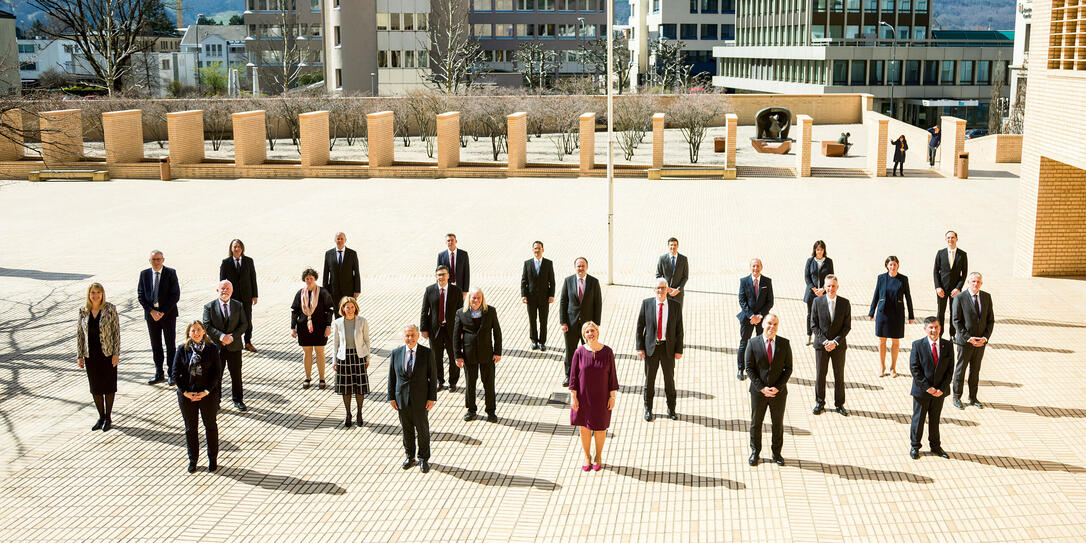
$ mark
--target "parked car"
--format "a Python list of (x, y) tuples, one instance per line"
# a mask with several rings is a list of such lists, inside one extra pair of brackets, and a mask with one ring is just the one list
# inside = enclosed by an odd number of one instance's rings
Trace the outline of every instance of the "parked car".
[(988, 135), (989, 129), (979, 128), (977, 129), (970, 129), (966, 130), (965, 135), (965, 139), (970, 139), (982, 137)]

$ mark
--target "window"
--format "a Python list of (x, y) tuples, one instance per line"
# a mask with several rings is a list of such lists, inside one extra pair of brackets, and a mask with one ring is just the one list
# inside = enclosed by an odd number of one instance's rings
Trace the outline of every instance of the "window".
[(915, 11), (918, 13), (926, 13), (928, 10), (928, 0), (916, 0), (915, 5)]
[(925, 61), (924, 65), (923, 82), (924, 85), (938, 85), (939, 67), (939, 61)]
[[(380, 50), (378, 52), (378, 68), (388, 68), (387, 52), (388, 51)], [(271, 53), (271, 51), (264, 51), (264, 53)]]
[(848, 70), (849, 62), (846, 60), (833, 60), (833, 77), (832, 84), (835, 86), (844, 86), (848, 85)]
[(492, 33), (490, 24), (472, 24), (472, 34), (477, 37), (484, 37), (486, 38), (491, 37)]
[(573, 39), (577, 37), (576, 29), (576, 25), (572, 24), (558, 24), (557, 30), (559, 39)]
[(718, 36), (717, 24), (701, 24), (701, 39), (706, 40), (716, 40)]
[(492, 11), (492, 0), (473, 0), (472, 4), (473, 6), (473, 11), (478, 12), (485, 12)]
[(652, 12), (657, 13), (660, 11), (660, 0), (653, 0)]
[(505, 12), (513, 12), (513, 0), (494, 0), (494, 11)]
[(888, 63), (888, 68), (887, 83), (890, 85), (901, 85), (901, 76), (902, 60), (893, 60)]
[(872, 60), (869, 64), (869, 85), (883, 85), (884, 81), (883, 73), (885, 65), (885, 61), (879, 60)]
[(922, 40), (927, 39), (926, 26), (913, 26), (913, 38), (917, 40)]
[(897, 26), (898, 35), (898, 39), (903, 40), (908, 40), (910, 37), (910, 30), (911, 30), (909, 26)]
[(735, 40), (734, 25), (722, 24), (720, 27), (720, 40)]
[(401, 29), (400, 23), (401, 19), (401, 13), (389, 13), (389, 30), (393, 31), (397, 31)]
[(597, 35), (597, 26), (592, 24), (583, 26), (583, 32), (582, 38), (595, 38)]
[(335, 68), (335, 82), (336, 88), (342, 88), (342, 70), (337, 68), (336, 70)]
[(537, 0), (537, 11), (555, 11), (555, 0)]
[(393, 51), (389, 51), (389, 67), (396, 68), (402, 67), (401, 60), (401, 51), (395, 50)]
[(689, 0), (690, 13), (695, 14), (699, 13), (698, 12), (699, 0)]
[(35, 52), (35, 44), (18, 44), (18, 53), (23, 54), (31, 54)]
[(850, 77), (850, 84), (854, 86), (861, 86), (866, 85), (866, 71), (867, 69), (866, 62), (862, 60), (853, 60), (851, 64)]
[(428, 30), (428, 13), (415, 13), (415, 22), (416, 30), (423, 31)]
[(920, 85), (920, 60), (907, 60), (905, 63), (905, 85)]
[(416, 58), (417, 64), (419, 68), (425, 68), (428, 66), (428, 62), (429, 52), (425, 50), (416, 50)]
[(310, 0), (310, 11), (313, 12), (319, 12), (321, 11), (320, 4), (320, 0)]
[(731, 14), (735, 13), (735, 0), (721, 0), (721, 13)]
[(911, 11), (911, 0), (898, 0), (898, 12), (907, 12)]
[(513, 29), (514, 25), (510, 23), (499, 23), (494, 25), (494, 36), (498, 38), (509, 39), (514, 38)]
[(403, 53), (403, 66), (406, 68), (415, 68), (415, 50), (404, 50)]
[(870, 13), (877, 12), (878, 4), (878, 0), (864, 0), (864, 11)]
[(718, 0), (701, 0), (701, 13), (718, 13)]
[(829, 25), (829, 37), (835, 39), (839, 39), (843, 37), (843, 29), (842, 25)]
[(538, 24), (537, 27), (538, 34), (540, 38), (554, 38), (556, 34), (555, 33), (555, 24)]
[(676, 39), (676, 24), (661, 24), (660, 27), (660, 37), (664, 39)]
[(846, 6), (848, 11), (851, 13), (858, 13), (860, 10), (860, 0), (847, 0)]
[(814, 9), (815, 12), (822, 13), (826, 12), (827, 0), (815, 0)]
[(855, 39), (859, 38), (859, 25), (847, 25), (845, 28), (845, 39)]
[(20, 64), (20, 70), (27, 71), (36, 71), (37, 69), (36, 62), (25, 62)]
[(976, 84), (981, 85), (987, 85), (991, 84), (991, 69), (992, 61), (978, 61), (976, 64)]
[(974, 61), (962, 60), (964, 61), (960, 61), (960, 78), (959, 85), (973, 85), (973, 75)]
[(825, 38), (825, 25), (816, 24), (811, 26), (811, 33), (812, 39), (821, 39)]
[(882, 0), (882, 7), (881, 11), (885, 13), (892, 13), (894, 10), (894, 0)]
[(698, 29), (696, 24), (680, 24), (680, 33), (681, 31), (680, 39), (689, 40), (694, 40), (698, 39)]
[(389, 13), (376, 13), (376, 29), (380, 31), (384, 30), (388, 30), (389, 26)]
[(517, 11), (535, 11), (535, 0), (518, 0), (517, 7)]
[(870, 39), (877, 38), (877, 33), (876, 26), (872, 25), (863, 25), (861, 36), (866, 39)]
[(566, 11), (571, 12), (576, 10), (575, 0), (557, 0), (558, 11)]
[(414, 30), (414, 13), (405, 13), (403, 14), (402, 30), (406, 31), (410, 31)]
[(161, 65), (161, 69), (164, 70), (170, 70), (170, 59), (162, 59)]
[(953, 85), (955, 82), (955, 61), (949, 60), (944, 60), (941, 65), (940, 80), (940, 85)]
[(516, 24), (516, 31), (518, 38), (535, 38), (535, 24)]
[(842, 13), (844, 10), (844, 0), (830, 0), (831, 11), (835, 13)]

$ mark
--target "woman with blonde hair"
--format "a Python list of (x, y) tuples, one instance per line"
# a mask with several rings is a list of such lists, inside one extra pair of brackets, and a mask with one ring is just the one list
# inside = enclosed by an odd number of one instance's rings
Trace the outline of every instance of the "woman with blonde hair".
[(324, 348), (332, 330), (332, 319), (334, 315), (335, 305), (329, 292), (317, 284), (318, 273), (310, 267), (301, 273), (305, 285), (293, 298), (291, 323), (292, 337), (296, 338), (303, 349), (305, 378), (302, 388), (307, 390), (310, 386), (313, 363), (316, 359), (319, 377), (318, 388), (326, 389)]
[(344, 297), (340, 303), (338, 312), (341, 316), (333, 322), (333, 349), (334, 353), (333, 368), (336, 372), (335, 391), (342, 396), (346, 414), (344, 428), (350, 428), (352, 423), (351, 396), (355, 396), (357, 413), (356, 423), (360, 428), (363, 424), (362, 409), (364, 395), (369, 392), (368, 375), (370, 348), (370, 340), (368, 322), (361, 316), (357, 300), (353, 297)]
[(103, 285), (93, 282), (87, 289), (85, 306), (79, 309), (76, 338), (77, 344), (77, 364), (81, 369), (86, 368), (91, 394), (99, 415), (98, 421), (92, 426), (92, 430), (108, 431), (111, 426), (111, 413), (117, 387), (118, 374), (117, 369), (119, 358), (119, 325), (117, 312), (114, 305), (106, 301)]
[(466, 370), (465, 403), (467, 411), (463, 418), (466, 422), (473, 420), (477, 417), (476, 384), (481, 375), (483, 385), (487, 418), (488, 422), (495, 423), (499, 420), (496, 415), (495, 375), (496, 363), (500, 362), (502, 350), (502, 334), (495, 307), (487, 305), (482, 290), (472, 286), (467, 295), (468, 302), (463, 309), (457, 312), (454, 324), (453, 341), (457, 366)]
[(199, 455), (198, 418), (202, 419), (205, 429), (209, 461), (208, 470), (214, 472), (217, 468), (218, 440), (217, 417), (221, 387), (222, 364), (218, 348), (208, 337), (201, 321), (194, 321), (186, 328), (185, 341), (176, 351), (172, 377), (177, 387), (178, 402), (184, 422), (189, 463), (187, 472), (195, 472)]
[[(569, 386), (572, 401), (571, 424), (580, 427), (580, 435), (586, 463), (581, 467), (583, 471), (593, 470), (598, 471), (602, 468), (602, 450), (619, 386), (614, 354), (611, 348), (599, 342), (599, 327), (590, 320), (582, 326), (582, 336), (585, 343), (576, 350), (572, 358)], [(594, 459), (591, 453), (591, 446), (594, 439), (596, 447), (596, 453)]]

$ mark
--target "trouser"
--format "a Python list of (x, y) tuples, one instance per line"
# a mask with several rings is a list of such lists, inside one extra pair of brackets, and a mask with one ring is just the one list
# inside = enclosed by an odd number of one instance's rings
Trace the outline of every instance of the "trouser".
[(748, 342), (754, 331), (758, 335), (763, 334), (763, 328), (761, 322), (757, 325), (751, 325), (748, 319), (743, 319), (740, 323), (740, 341), (737, 352), (738, 366), (738, 371), (743, 372), (745, 367), (745, 361), (744, 357)]
[(646, 410), (652, 410), (655, 391), (655, 382), (658, 371), (662, 366), (665, 388), (665, 397), (669, 413), (675, 412), (677, 394), (674, 377), (675, 363), (674, 355), (668, 353), (665, 344), (657, 344), (652, 355), (647, 355), (645, 359), (645, 384), (643, 392), (644, 403)]
[(923, 398), (914, 397), (913, 412), (910, 431), (911, 448), (920, 448), (924, 430), (925, 418), (929, 426), (929, 444), (933, 450), (940, 448), (939, 422), (945, 396), (935, 397), (925, 393)]
[(572, 357), (578, 346), (584, 342), (581, 333), (581, 328), (584, 324), (584, 320), (579, 320), (569, 324), (568, 329), (564, 334), (565, 338), (565, 347), (566, 347), (564, 364), (565, 378), (569, 378), (571, 370)]
[(807, 308), (806, 319), (806, 330), (807, 336), (812, 336), (812, 323), (811, 316), (813, 307), (813, 303), (816, 297), (812, 296), (806, 303)]
[(834, 377), (835, 391), (835, 407), (843, 407), (845, 400), (845, 383), (844, 379), (845, 357), (845, 348), (839, 347), (830, 352), (819, 349), (815, 349), (816, 373), (816, 384), (815, 389), (816, 405), (823, 408), (825, 404), (826, 381), (829, 368), (832, 364)]
[(401, 406), (398, 411), (399, 418), (403, 432), (403, 443), (407, 458), (411, 459), (416, 457), (416, 439), (417, 443), (418, 459), (428, 460), (430, 456), (430, 438), (428, 418), (428, 412), (423, 408), (417, 409), (410, 406)]
[(199, 456), (198, 418), (202, 419), (206, 435), (209, 462), (216, 462), (219, 447), (217, 421), (218, 404), (219, 398), (213, 394), (209, 395), (198, 401), (193, 401), (185, 397), (178, 390), (177, 397), (184, 423), (188, 456), (190, 463), (197, 463)]
[(681, 305), (683, 301), (685, 293), (685, 290), (681, 290), (677, 295), (668, 295), (668, 300), (673, 300), (677, 302)]
[[(944, 288), (945, 293), (944, 297), (937, 297), (937, 317), (941, 330), (946, 330), (949, 334), (949, 338), (953, 339), (955, 335), (955, 329), (953, 325), (953, 318), (949, 319), (949, 321), (945, 318), (948, 311), (952, 306), (951, 288)], [(944, 328), (944, 324), (948, 325), (950, 328)]]
[[(172, 372), (176, 348), (175, 338), (176, 326), (176, 316), (165, 315), (156, 322), (148, 314), (145, 318), (147, 324), (153, 356), (156, 377), (172, 376)], [(164, 360), (167, 370), (164, 374)], [(165, 350), (163, 346), (163, 340), (165, 344)]]
[(928, 157), (929, 165), (933, 167), (935, 166), (936, 152), (937, 154), (938, 147), (928, 146)]
[[(529, 297), (527, 301), (527, 308), (530, 327), (530, 339), (534, 343), (546, 344), (547, 336), (547, 327), (549, 308), (548, 298), (536, 299)], [(538, 333), (537, 330), (537, 317), (538, 319)]]
[(893, 164), (892, 175), (900, 172), (903, 177), (904, 165), (904, 161), (895, 161)]
[(219, 375), (220, 383), (220, 390), (222, 390), (222, 382), (227, 369), (228, 369), (231, 377), (231, 390), (232, 402), (243, 402), (242, 373), (242, 352), (226, 350), (223, 346), (219, 348), (220, 356), (224, 362)]
[(460, 368), (456, 365), (452, 334), (444, 325), (440, 325), (436, 332), (430, 335), (430, 347), (433, 354), (437, 369), (439, 385), (446, 384), (443, 357), (447, 354), (448, 362), (448, 385), (455, 386), (459, 380), (460, 374)]
[(786, 391), (780, 391), (775, 398), (766, 397), (759, 391), (751, 392), (752, 415), (750, 429), (750, 445), (753, 453), (761, 452), (762, 438), (762, 427), (766, 409), (770, 410), (772, 435), (771, 442), (771, 451), (774, 456), (780, 456), (783, 446), (783, 423), (786, 401)]
[(979, 348), (967, 343), (963, 345), (958, 345), (958, 355), (954, 370), (952, 385), (953, 397), (959, 401), (962, 395), (966, 377), (966, 370), (968, 369), (969, 400), (976, 403), (979, 384), (979, 374), (986, 345)]
[(238, 299), (242, 304), (247, 319), (248, 325), (243, 335), (244, 342), (243, 345), (247, 345), (252, 343), (253, 322), (252, 315), (252, 298), (247, 299)]
[(486, 413), (493, 416), (496, 412), (495, 385), (495, 362), (470, 363), (465, 364), (466, 380), (465, 402), (467, 410), (473, 414), (477, 413), (476, 394), (476, 384), (481, 374), (484, 392)]

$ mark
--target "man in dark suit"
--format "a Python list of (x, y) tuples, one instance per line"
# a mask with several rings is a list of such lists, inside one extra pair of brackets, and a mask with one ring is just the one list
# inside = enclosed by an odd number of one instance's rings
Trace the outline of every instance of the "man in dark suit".
[(338, 308), (339, 304), (343, 297), (351, 296), (358, 299), (360, 292), (360, 271), (357, 253), (353, 250), (345, 246), (346, 238), (344, 232), (338, 232), (335, 237), (336, 247), (327, 251), (325, 255), (323, 274), (323, 286), (332, 295), (333, 307)]
[(676, 407), (677, 391), (675, 386), (674, 373), (676, 363), (682, 356), (684, 344), (683, 339), (682, 305), (676, 299), (669, 299), (669, 292), (671, 288), (667, 279), (659, 278), (654, 290), (655, 296), (643, 300), (638, 316), (635, 339), (637, 355), (645, 361), (645, 384), (643, 394), (646, 421), (653, 421), (652, 411), (656, 376), (661, 365), (663, 369), (668, 416), (672, 421), (677, 419)]
[[(532, 247), (533, 257), (525, 261), (522, 272), (521, 287), (522, 303), (527, 305), (530, 330), (531, 348), (546, 352), (547, 330), (547, 324), (549, 311), (549, 304), (553, 303), (556, 285), (552, 261), (543, 257), (544, 247), (542, 241), (534, 241)], [(537, 318), (539, 323), (537, 332)]]
[[(964, 283), (967, 275), (968, 263), (966, 252), (957, 248), (958, 235), (953, 231), (947, 231), (945, 237), (947, 244), (947, 248), (938, 251), (935, 258), (933, 274), (935, 290), (937, 297), (937, 316), (941, 330), (946, 323), (945, 316), (948, 305), (951, 301), (964, 287)], [(955, 326), (952, 321), (949, 330), (949, 337), (953, 338), (955, 334)]]
[(229, 280), (234, 288), (232, 299), (239, 301), (242, 305), (248, 322), (248, 326), (244, 334), (244, 348), (249, 351), (255, 353), (256, 349), (252, 343), (252, 332), (253, 328), (252, 315), (252, 306), (257, 304), (258, 298), (258, 288), (254, 262), (252, 258), (244, 254), (245, 248), (244, 243), (239, 239), (233, 239), (230, 245), (230, 255), (221, 262), (219, 276), (219, 280)]
[[(236, 300), (231, 299), (233, 288), (229, 280), (221, 280), (217, 289), (218, 297), (203, 306), (202, 322), (208, 335), (219, 347), (220, 356), (231, 376), (232, 384), (232, 399), (235, 407), (239, 412), (248, 410), (243, 402), (242, 375), (242, 336), (249, 325), (242, 304)], [(220, 368), (220, 389), (223, 376), (225, 368)]]
[(392, 408), (397, 411), (403, 432), (403, 443), (407, 459), (402, 465), (403, 470), (409, 469), (416, 464), (416, 440), (421, 473), (429, 472), (430, 438), (428, 412), (436, 403), (437, 380), (437, 369), (430, 349), (418, 344), (419, 332), (415, 325), (411, 324), (404, 328), (403, 334), (405, 345), (395, 348), (390, 357), (387, 394)]
[(749, 391), (751, 395), (752, 417), (750, 428), (750, 444), (752, 453), (747, 462), (752, 466), (757, 465), (761, 449), (762, 427), (766, 410), (770, 411), (772, 432), (771, 447), (773, 461), (779, 465), (785, 465), (781, 454), (783, 446), (783, 420), (786, 404), (787, 390), (786, 386), (793, 369), (790, 343), (786, 338), (776, 336), (780, 321), (775, 314), (769, 313), (764, 318), (764, 334), (751, 341), (750, 349), (745, 352), (745, 370), (751, 381)]
[[(171, 386), (176, 345), (175, 337), (178, 312), (177, 306), (180, 296), (179, 281), (175, 270), (164, 266), (164, 255), (162, 251), (152, 250), (149, 259), (151, 267), (142, 271), (137, 286), (137, 296), (140, 304), (143, 308), (148, 329), (155, 367), (154, 377), (149, 380), (148, 384), (154, 384), (164, 381), (170, 374)], [(164, 372), (164, 361), (167, 366), (168, 372)]]
[(599, 325), (602, 313), (602, 293), (598, 280), (587, 273), (588, 264), (586, 258), (578, 257), (575, 261), (575, 274), (565, 278), (560, 301), (560, 318), (561, 328), (564, 334), (566, 347), (564, 367), (565, 375), (563, 386), (568, 386), (573, 353), (582, 342), (581, 329), (584, 323), (590, 321)]
[(420, 323), (421, 337), (427, 338), (434, 357), (437, 370), (438, 388), (443, 389), (445, 385), (443, 357), (448, 354), (448, 390), (455, 393), (460, 374), (460, 368), (456, 366), (453, 335), (456, 312), (463, 307), (464, 299), (463, 294), (457, 286), (449, 283), (449, 272), (447, 267), (439, 265), (435, 271), (436, 283), (428, 286), (424, 294)]
[(910, 367), (913, 378), (911, 393), (913, 400), (913, 413), (910, 430), (911, 449), (910, 456), (914, 460), (918, 458), (926, 419), (929, 426), (929, 441), (932, 453), (943, 458), (950, 457), (941, 447), (939, 428), (940, 415), (946, 395), (950, 390), (953, 360), (952, 343), (948, 340), (941, 339), (941, 328), (936, 317), (930, 316), (924, 320), (926, 337), (913, 341), (910, 356)]
[(744, 369), (746, 364), (745, 353), (748, 341), (754, 332), (761, 336), (763, 330), (762, 321), (772, 308), (774, 301), (771, 279), (761, 274), (762, 268), (762, 263), (760, 259), (756, 258), (750, 261), (751, 275), (741, 278), (739, 288), (738, 299), (741, 310), (737, 315), (740, 326), (740, 340), (737, 352), (738, 371), (737, 379), (744, 380), (746, 376)]
[(682, 304), (685, 293), (684, 289), (688, 278), (689, 271), (687, 257), (678, 253), (678, 239), (672, 236), (668, 241), (668, 252), (659, 258), (655, 277), (666, 279), (669, 287), (668, 297)]
[(451, 283), (459, 287), (465, 296), (470, 287), (470, 270), (469, 257), (467, 252), (457, 248), (457, 239), (454, 233), (448, 233), (445, 238), (447, 250), (439, 252), (437, 256), (437, 266), (446, 266), (450, 271), (450, 279)]
[(994, 313), (990, 294), (981, 290), (982, 278), (980, 273), (974, 272), (968, 275), (966, 282), (967, 289), (953, 298), (952, 313), (952, 321), (957, 332), (952, 339), (958, 346), (958, 355), (953, 377), (953, 405), (960, 409), (964, 409), (961, 399), (966, 369), (968, 368), (968, 382), (970, 394), (970, 404), (978, 408), (983, 408), (977, 397), (979, 385), (979, 374), (984, 351), (994, 327)]
[(847, 417), (848, 411), (844, 408), (845, 396), (845, 388), (844, 371), (847, 345), (846, 338), (851, 329), (851, 306), (848, 299), (837, 296), (839, 284), (835, 275), (830, 274), (825, 277), (823, 286), (825, 294), (814, 299), (811, 314), (811, 327), (814, 337), (813, 345), (815, 350), (816, 372), (816, 383), (815, 392), (816, 404), (812, 413), (819, 416), (824, 410), (827, 373), (831, 364), (833, 369), (835, 388), (835, 411)]

